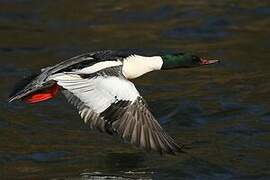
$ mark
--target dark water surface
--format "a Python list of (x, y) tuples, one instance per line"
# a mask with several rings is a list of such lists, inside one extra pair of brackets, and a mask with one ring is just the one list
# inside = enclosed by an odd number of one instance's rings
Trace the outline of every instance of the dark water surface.
[[(95, 177), (112, 179), (120, 176), (124, 178), (182, 179), (270, 179), (270, 38), (270, 4), (268, 0), (254, 1), (237, 0), (163, 1), (118, 1), (114, 0), (102, 1), (70, 1), (0, 0), (0, 80), (0, 179), (27, 178), (88, 178)], [(119, 139), (88, 130), (74, 108), (61, 96), (51, 101), (34, 105), (29, 105), (19, 102), (7, 104), (6, 99), (15, 82), (30, 72), (79, 54), (97, 49), (134, 50), (145, 53), (153, 53), (183, 51), (193, 52), (202, 55), (221, 59), (222, 63), (214, 66), (191, 69), (183, 69), (151, 73), (135, 81), (138, 89), (148, 102), (154, 114), (166, 123), (162, 126), (178, 141), (188, 145), (187, 153), (176, 156), (160, 156), (156, 154), (148, 154), (122, 142)], [(161, 118), (173, 110), (175, 114), (171, 117)]]

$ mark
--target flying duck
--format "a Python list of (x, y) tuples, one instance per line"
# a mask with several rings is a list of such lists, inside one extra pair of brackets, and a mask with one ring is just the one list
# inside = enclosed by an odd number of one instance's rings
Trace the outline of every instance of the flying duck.
[(86, 53), (61, 62), (53, 66), (43, 68), (40, 73), (31, 76), (24, 79), (15, 86), (15, 90), (11, 94), (8, 101), (11, 102), (18, 99), (22, 99), (27, 103), (36, 103), (50, 99), (56, 96), (57, 92), (61, 91), (70, 103), (76, 107), (85, 123), (89, 124), (90, 128), (99, 130), (101, 132), (119, 136), (130, 143), (148, 151), (157, 151), (161, 154), (163, 153), (174, 154), (177, 152), (182, 152), (182, 146), (178, 145), (163, 129), (150, 111), (146, 102), (129, 79), (133, 79), (151, 71), (178, 68), (183, 68), (194, 67), (216, 63), (219, 60), (210, 60), (186, 53), (181, 53), (158, 56), (147, 56), (118, 52), (109, 50)]

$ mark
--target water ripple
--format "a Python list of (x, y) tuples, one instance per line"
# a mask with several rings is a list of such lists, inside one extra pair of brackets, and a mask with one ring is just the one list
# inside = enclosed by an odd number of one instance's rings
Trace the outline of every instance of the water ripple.
[(16, 154), (12, 153), (4, 154), (0, 154), (0, 162), (2, 163), (6, 162), (21, 161), (25, 161), (42, 162), (54, 162), (58, 161), (63, 160), (67, 153), (66, 152), (54, 151), (56, 152), (51, 151), (49, 152), (37, 152), (26, 154)]
[(166, 37), (175, 39), (192, 40), (215, 40), (224, 38), (229, 36), (230, 32), (226, 29), (233, 23), (228, 20), (228, 19), (216, 17), (214, 17), (208, 19), (199, 26), (191, 27), (193, 26), (183, 26), (179, 27), (169, 30), (166, 31), (162, 34)]
[(174, 9), (173, 7), (169, 6), (162, 6), (157, 9), (146, 11), (120, 11), (116, 13), (115, 12), (114, 18), (117, 19), (123, 23), (130, 23), (141, 22), (139, 23), (146, 22), (150, 22), (161, 21), (167, 19), (173, 15), (172, 13)]

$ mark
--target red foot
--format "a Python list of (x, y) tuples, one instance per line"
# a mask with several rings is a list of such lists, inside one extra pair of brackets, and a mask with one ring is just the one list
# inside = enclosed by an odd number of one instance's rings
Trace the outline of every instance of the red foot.
[(35, 93), (33, 93), (24, 98), (24, 101), (31, 104), (36, 103), (50, 99), (56, 96), (56, 95), (59, 90), (59, 87), (56, 82), (50, 89), (47, 89), (43, 91)]

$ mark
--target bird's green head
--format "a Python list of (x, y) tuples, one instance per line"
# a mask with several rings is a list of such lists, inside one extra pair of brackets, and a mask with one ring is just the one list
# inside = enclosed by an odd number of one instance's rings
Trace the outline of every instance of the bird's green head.
[(163, 61), (163, 64), (161, 69), (166, 69), (183, 68), (187, 68), (200, 66), (205, 65), (213, 64), (219, 62), (218, 60), (209, 60), (205, 58), (199, 57), (198, 56), (187, 53), (179, 53), (175, 54), (165, 55), (161, 56), (161, 57)]

